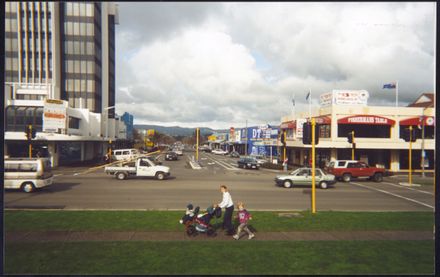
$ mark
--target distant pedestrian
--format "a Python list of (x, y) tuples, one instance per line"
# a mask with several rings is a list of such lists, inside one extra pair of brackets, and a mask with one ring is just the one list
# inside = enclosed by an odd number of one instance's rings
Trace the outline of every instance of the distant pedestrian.
[(230, 236), (232, 236), (234, 233), (232, 222), (232, 216), (234, 209), (234, 207), (232, 199), (230, 194), (228, 191), (227, 187), (225, 185), (221, 185), (223, 186), (220, 186), (220, 192), (221, 190), (223, 196), (222, 201), (221, 203), (217, 204), (217, 206), (221, 208), (225, 208), (225, 210), (222, 227), (226, 230), (226, 234)]
[(240, 238), (240, 234), (243, 229), (247, 234), (248, 232), (248, 239), (252, 239), (255, 235), (249, 230), (248, 225), (248, 221), (253, 219), (250, 213), (244, 208), (244, 205), (241, 201), (238, 205), (239, 213), (238, 211), (237, 217), (240, 223), (237, 229), (237, 233), (232, 237), (237, 240)]

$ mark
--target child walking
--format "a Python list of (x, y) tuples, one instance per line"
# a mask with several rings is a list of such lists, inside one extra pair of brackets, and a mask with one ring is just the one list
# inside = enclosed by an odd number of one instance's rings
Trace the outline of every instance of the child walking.
[(248, 239), (252, 239), (255, 235), (250, 231), (247, 225), (248, 220), (251, 220), (252, 218), (250, 213), (244, 208), (244, 205), (241, 201), (238, 205), (238, 209), (239, 209), (237, 216), (237, 217), (239, 220), (240, 225), (238, 226), (237, 233), (232, 237), (237, 240), (240, 238), (240, 234), (242, 230), (243, 230), (248, 233)]

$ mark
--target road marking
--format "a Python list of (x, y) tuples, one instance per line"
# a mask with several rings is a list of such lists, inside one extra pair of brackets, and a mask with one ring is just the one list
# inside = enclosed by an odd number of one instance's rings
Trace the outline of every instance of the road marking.
[(60, 176), (64, 174), (57, 174), (55, 175), (53, 176), (55, 177)]
[(409, 198), (396, 194), (386, 191), (379, 189), (374, 188), (357, 183), (351, 182), (349, 183), (352, 184), (363, 187), (368, 189), (377, 191), (394, 196), (400, 198), (416, 203), (430, 208), (434, 209), (434, 207), (425, 203)]
[(228, 170), (239, 170), (236, 168), (234, 168), (229, 165), (225, 162), (221, 161), (218, 160), (213, 158), (214, 157), (209, 157), (209, 159), (210, 159), (221, 166)]
[(429, 194), (429, 195), (433, 195), (435, 194), (426, 191), (420, 190), (415, 189), (404, 186), (391, 183), (387, 182), (383, 182), (381, 183), (392, 185), (392, 186), (404, 188), (415, 191), (422, 193)]

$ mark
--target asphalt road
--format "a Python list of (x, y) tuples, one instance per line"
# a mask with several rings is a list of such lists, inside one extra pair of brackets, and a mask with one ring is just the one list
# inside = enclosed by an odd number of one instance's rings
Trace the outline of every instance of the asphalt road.
[[(10, 190), (6, 190), (4, 196), (4, 208), (41, 209), (141, 209), (158, 209), (183, 210), (189, 202), (204, 208), (209, 205), (221, 201), (220, 185), (228, 185), (234, 202), (243, 201), (249, 210), (311, 210), (311, 186), (305, 186), (288, 189), (275, 186), (274, 177), (283, 173), (264, 169), (256, 170), (239, 169), (236, 165), (237, 159), (205, 153), (199, 154), (203, 169), (193, 170), (186, 163), (193, 153), (184, 152), (179, 161), (164, 161), (163, 164), (171, 167), (171, 178), (167, 180), (143, 179), (132, 178), (122, 181), (116, 180), (113, 176), (107, 175), (100, 169), (84, 175), (85, 168), (61, 168), (54, 170), (55, 178), (53, 185), (32, 193)], [(326, 190), (316, 189), (317, 210), (358, 211), (433, 211), (434, 203), (433, 185), (425, 185), (418, 187), (406, 187), (398, 184), (399, 180), (389, 177), (380, 183), (358, 180), (347, 183), (339, 182)]]

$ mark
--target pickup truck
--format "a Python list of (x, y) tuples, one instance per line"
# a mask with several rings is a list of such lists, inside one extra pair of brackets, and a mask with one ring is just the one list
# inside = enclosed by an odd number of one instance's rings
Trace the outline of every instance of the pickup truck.
[(105, 167), (104, 171), (108, 174), (113, 175), (119, 180), (124, 180), (129, 176), (150, 177), (154, 177), (159, 180), (162, 180), (169, 176), (170, 176), (170, 168), (166, 166), (157, 165), (152, 161), (146, 157), (140, 157), (134, 162), (123, 164), (119, 166), (111, 166)]
[(364, 162), (353, 160), (336, 160), (330, 162), (327, 171), (332, 174), (336, 176), (337, 179), (341, 179), (345, 182), (350, 182), (354, 178), (366, 178), (374, 180), (376, 182), (381, 182), (385, 173), (385, 168), (371, 167)]

